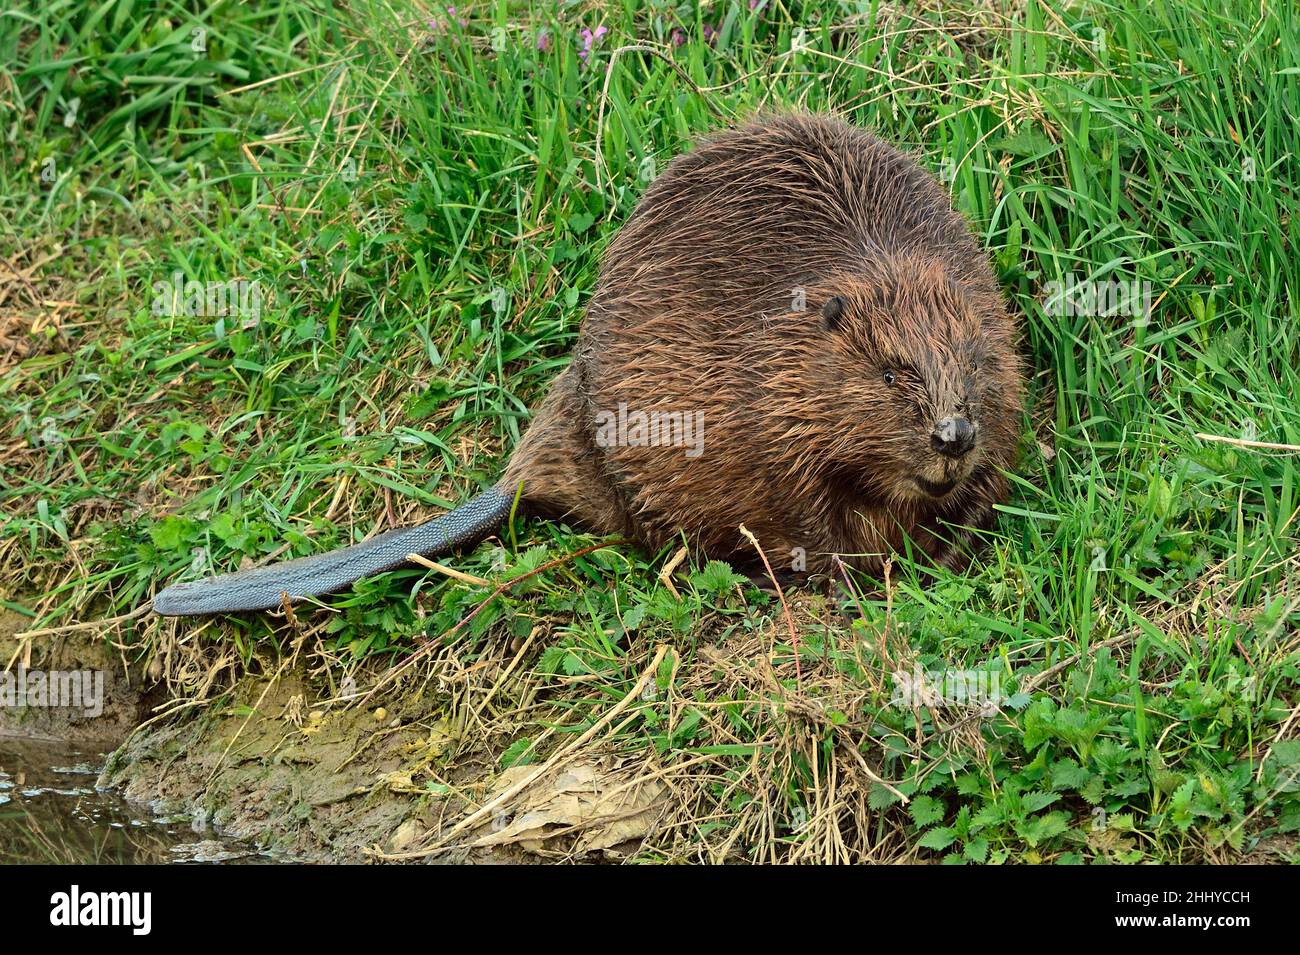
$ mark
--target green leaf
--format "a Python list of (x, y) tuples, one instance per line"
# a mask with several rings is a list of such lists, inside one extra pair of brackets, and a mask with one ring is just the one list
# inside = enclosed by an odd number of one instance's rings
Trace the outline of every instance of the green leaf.
[(1068, 827), (1068, 818), (1064, 812), (1055, 812), (1041, 816), (1037, 816), (1019, 823), (1015, 827), (1016, 831), (1033, 848), (1051, 838), (1065, 831)]
[(588, 213), (579, 213), (568, 217), (567, 221), (567, 225), (570, 231), (576, 235), (580, 235), (588, 230), (593, 224), (595, 220), (594, 216)]
[(156, 547), (164, 551), (172, 551), (180, 549), (189, 528), (189, 522), (174, 515), (169, 515), (152, 527), (149, 532), (151, 539)]
[(930, 825), (942, 819), (946, 810), (942, 802), (930, 796), (922, 795), (912, 800), (909, 806), (909, 811), (917, 827), (922, 828)]
[(534, 761), (535, 755), (531, 753), (532, 742), (531, 738), (520, 738), (512, 743), (503, 753), (500, 758), (500, 763), (503, 768), (509, 768), (515, 765), (526, 765)]
[(981, 838), (975, 838), (966, 842), (963, 851), (963, 855), (971, 861), (982, 865), (987, 859), (989, 848), (989, 843), (987, 839)]
[(899, 797), (891, 790), (880, 784), (873, 784), (868, 795), (868, 804), (871, 809), (879, 811), (899, 802)]
[(972, 817), (970, 828), (972, 832), (980, 830), (1004, 821), (1004, 814), (997, 805), (985, 805)]
[(1027, 812), (1031, 813), (1036, 812), (1054, 803), (1061, 798), (1059, 794), (1037, 791), (1026, 793), (1022, 798), (1022, 804)]
[(622, 624), (626, 633), (631, 633), (636, 631), (640, 626), (643, 621), (647, 611), (646, 605), (642, 604), (636, 604), (623, 613), (622, 618)]
[(229, 546), (240, 533), (236, 530), (233, 516), (227, 512), (223, 512), (213, 517), (208, 524), (213, 535)]
[(692, 581), (699, 589), (715, 595), (721, 595), (732, 590), (739, 584), (745, 582), (747, 578), (734, 572), (728, 563), (718, 560), (709, 560), (702, 570), (692, 575)]
[(1291, 802), (1283, 807), (1278, 817), (1278, 827), (1280, 832), (1285, 833), (1300, 831), (1300, 803)]
[(952, 830), (947, 828), (933, 828), (924, 833), (917, 843), (920, 847), (940, 851), (944, 850), (955, 841), (956, 837)]
[(1080, 789), (1092, 779), (1093, 775), (1086, 769), (1080, 766), (1078, 762), (1068, 757), (1053, 761), (1049, 771), (1053, 790)]
[(565, 674), (569, 676), (575, 676), (585, 674), (589, 671), (584, 661), (577, 654), (570, 651), (565, 653), (562, 662), (562, 666)]
[(566, 648), (556, 645), (552, 645), (543, 651), (538, 662), (538, 668), (541, 672), (549, 674), (557, 674), (561, 672), (568, 652)]

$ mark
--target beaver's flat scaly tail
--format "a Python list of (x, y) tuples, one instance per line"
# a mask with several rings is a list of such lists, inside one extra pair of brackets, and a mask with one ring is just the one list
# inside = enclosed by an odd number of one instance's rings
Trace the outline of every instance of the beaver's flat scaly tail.
[(156, 613), (167, 616), (194, 615), (279, 608), (285, 594), (291, 600), (341, 590), (357, 580), (406, 564), (409, 553), (432, 557), (483, 538), (509, 518), (515, 494), (499, 487), (487, 490), (447, 514), (417, 526), (391, 530), (364, 542), (323, 554), (304, 557), (262, 567), (196, 581), (173, 584), (156, 595), (151, 606)]

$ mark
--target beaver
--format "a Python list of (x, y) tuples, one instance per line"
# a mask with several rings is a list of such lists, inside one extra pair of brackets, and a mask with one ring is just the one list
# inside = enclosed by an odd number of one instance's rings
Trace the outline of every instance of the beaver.
[(1005, 306), (988, 260), (939, 183), (908, 156), (869, 132), (825, 115), (780, 114), (710, 135), (663, 170), (607, 249), (571, 362), (552, 384), (497, 484), (441, 518), (329, 553), (168, 587), (155, 596), (153, 610), (168, 615), (266, 609), (290, 600), (341, 589), (361, 577), (477, 541), (503, 524), (518, 500), (527, 510), (602, 534), (625, 535), (652, 552), (683, 536), (701, 553), (749, 566), (755, 551), (738, 530), (743, 522), (778, 563), (801, 575), (830, 574), (836, 559), (872, 574), (905, 545), (937, 565), (958, 568), (967, 558), (970, 534), (990, 524), (1018, 446), (1023, 380), (1015, 319)]

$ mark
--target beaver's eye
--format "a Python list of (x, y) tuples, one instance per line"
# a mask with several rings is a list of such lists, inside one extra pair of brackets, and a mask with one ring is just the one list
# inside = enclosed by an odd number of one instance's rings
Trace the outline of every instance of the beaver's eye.
[(896, 384), (897, 376), (895, 372), (891, 369), (886, 369), (883, 374), (883, 380), (887, 385), (892, 386)]

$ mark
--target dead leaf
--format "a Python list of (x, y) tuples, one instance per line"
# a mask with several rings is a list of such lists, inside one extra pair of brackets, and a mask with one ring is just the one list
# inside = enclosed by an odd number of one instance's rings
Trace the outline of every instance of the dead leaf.
[(390, 838), (388, 846), (390, 852), (401, 852), (413, 844), (417, 838), (423, 833), (423, 827), (413, 818), (407, 820), (400, 825)]
[[(635, 769), (587, 762), (574, 764), (542, 777), (516, 796), (514, 806), (506, 806), (483, 828), (488, 830), (470, 845), (477, 847), (517, 844), (528, 851), (539, 852), (549, 840), (561, 836), (576, 836), (572, 850), (581, 853), (600, 851), (645, 836), (658, 821), (666, 805), (666, 787), (657, 778), (637, 779)], [(511, 787), (536, 768), (529, 765), (509, 768), (500, 775), (489, 799)]]

